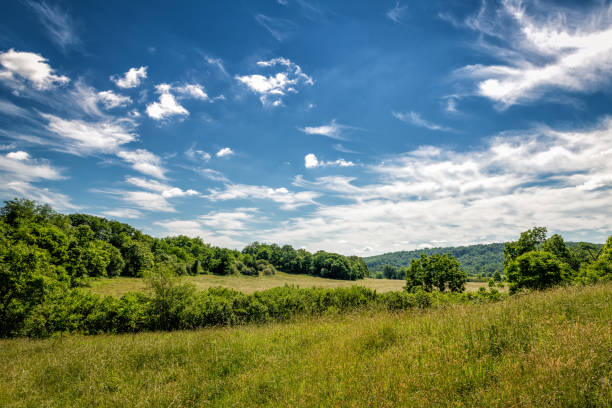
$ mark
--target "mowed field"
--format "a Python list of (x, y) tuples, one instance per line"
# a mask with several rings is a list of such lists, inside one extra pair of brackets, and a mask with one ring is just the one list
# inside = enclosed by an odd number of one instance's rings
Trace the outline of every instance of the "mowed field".
[(497, 303), (451, 305), (430, 310), (399, 313), (369, 312), (268, 325), (126, 335), (73, 336), (41, 340), (17, 339), (0, 341), (0, 407), (13, 407), (312, 407), (611, 407), (612, 400), (612, 283), (598, 286), (561, 288), (542, 293), (514, 296)]
[[(255, 292), (285, 285), (295, 285), (303, 288), (318, 287), (324, 288), (347, 287), (355, 285), (364, 286), (381, 292), (394, 291), (401, 291), (405, 285), (405, 280), (377, 279), (366, 279), (353, 281), (330, 279), (305, 275), (296, 275), (279, 272), (275, 275), (254, 277), (242, 275), (228, 275), (224, 276), (214, 275), (206, 275), (188, 276), (181, 278), (182, 281), (191, 283), (198, 289), (203, 290), (212, 287), (222, 286), (249, 294)], [(111, 295), (117, 297), (129, 292), (136, 292), (145, 290), (147, 286), (146, 281), (141, 278), (117, 277), (92, 280), (88, 289), (95, 293), (102, 295)], [(466, 291), (476, 291), (481, 287), (489, 288), (487, 282), (467, 282)]]

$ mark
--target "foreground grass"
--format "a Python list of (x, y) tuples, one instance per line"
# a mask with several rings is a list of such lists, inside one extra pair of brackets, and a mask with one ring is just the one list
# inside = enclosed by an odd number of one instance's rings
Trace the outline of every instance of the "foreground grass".
[[(405, 285), (405, 280), (377, 279), (368, 278), (356, 281), (338, 280), (305, 275), (298, 275), (279, 272), (275, 275), (254, 277), (242, 275), (221, 276), (217, 275), (206, 275), (188, 276), (181, 279), (190, 283), (200, 290), (204, 290), (213, 287), (221, 286), (250, 294), (256, 291), (262, 291), (287, 284), (307, 288), (313, 287), (326, 288), (349, 287), (355, 285), (363, 286), (380, 292), (401, 291)], [(146, 290), (146, 282), (141, 278), (118, 277), (91, 280), (89, 290), (97, 294), (119, 297), (129, 292), (137, 292)], [(466, 291), (476, 291), (481, 287), (489, 288), (487, 282), (467, 282)]]
[(199, 331), (126, 335), (78, 336), (35, 341), (22, 339), (0, 341), (0, 406), (151, 406), (215, 406), (222, 407), (299, 406), (396, 407), (400, 406), (609, 407), (612, 403), (612, 284), (572, 288), (514, 297), (498, 303), (453, 305), (429, 311), (394, 314), (375, 312), (259, 326), (208, 329)]

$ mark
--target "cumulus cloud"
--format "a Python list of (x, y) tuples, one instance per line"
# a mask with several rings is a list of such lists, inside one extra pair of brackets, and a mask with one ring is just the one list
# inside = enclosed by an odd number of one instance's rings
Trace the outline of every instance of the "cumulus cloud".
[(50, 5), (44, 2), (38, 2), (32, 1), (27, 3), (34, 11), (42, 24), (45, 28), (54, 42), (63, 50), (78, 44), (80, 41), (76, 32), (74, 22), (68, 13), (56, 5)]
[(138, 68), (131, 68), (122, 76), (118, 76), (114, 75), (110, 77), (110, 80), (114, 82), (119, 88), (134, 88), (140, 86), (142, 80), (147, 78), (147, 66), (142, 66)]
[(175, 88), (178, 93), (186, 97), (202, 100), (210, 100), (208, 95), (200, 84), (185, 84)]
[(235, 153), (231, 148), (227, 147), (220, 149), (215, 155), (218, 157), (226, 157), (235, 154)]
[(118, 107), (123, 107), (128, 105), (132, 103), (132, 101), (130, 97), (118, 94), (116, 94), (111, 90), (106, 91), (98, 92), (97, 96), (103, 105), (106, 109), (110, 109)]
[[(459, 70), (458, 74), (478, 78), (476, 93), (495, 102), (497, 107), (503, 109), (515, 104), (532, 102), (546, 96), (553, 90), (561, 90), (573, 92), (589, 92), (599, 89), (599, 85), (610, 82), (609, 71), (612, 67), (612, 5), (600, 5), (595, 8), (568, 9), (538, 2), (529, 5), (519, 0), (504, 0), (499, 8), (490, 7), (485, 1), (478, 13), (465, 21), (465, 25), (483, 34), (484, 39), (479, 46), (502, 62), (495, 65), (470, 65)], [(487, 41), (490, 37), (495, 41)]]
[(9, 152), (6, 156), (7, 158), (21, 161), (30, 159), (30, 155), (26, 152), (22, 151), (16, 151), (14, 152)]
[(300, 66), (285, 58), (275, 58), (270, 60), (257, 62), (258, 66), (264, 68), (282, 67), (282, 71), (267, 76), (259, 74), (244, 75), (235, 77), (239, 82), (247, 86), (249, 90), (260, 95), (260, 101), (265, 106), (278, 106), (282, 105), (283, 97), (290, 93), (297, 93), (300, 86), (309, 85), (314, 85), (313, 79), (302, 71)]
[(22, 86), (22, 80), (27, 80), (38, 90), (48, 90), (60, 85), (67, 84), (70, 80), (67, 76), (54, 74), (55, 70), (47, 63), (47, 59), (36, 53), (15, 51), (14, 49), (10, 49), (0, 54), (0, 64), (3, 68), (0, 72), (0, 80), (15, 88)]
[(394, 117), (402, 121), (413, 124), (413, 125), (426, 128), (431, 130), (440, 131), (451, 132), (454, 130), (452, 128), (437, 124), (426, 120), (422, 118), (420, 114), (412, 111), (404, 113), (396, 112), (391, 112)]
[(163, 120), (175, 115), (184, 116), (188, 116), (189, 112), (177, 102), (171, 91), (171, 86), (168, 84), (160, 84), (156, 86), (156, 91), (160, 94), (159, 101), (147, 105), (146, 112), (149, 117), (156, 120)]
[(310, 153), (305, 156), (304, 160), (306, 168), (312, 168), (332, 166), (343, 167), (350, 167), (354, 166), (354, 163), (350, 161), (347, 161), (341, 158), (334, 161), (322, 161), (317, 158), (314, 154)]
[(144, 149), (137, 149), (133, 151), (122, 150), (117, 152), (118, 157), (131, 164), (134, 169), (135, 170), (147, 175), (162, 179), (165, 179), (165, 169), (161, 164), (161, 159), (156, 155)]

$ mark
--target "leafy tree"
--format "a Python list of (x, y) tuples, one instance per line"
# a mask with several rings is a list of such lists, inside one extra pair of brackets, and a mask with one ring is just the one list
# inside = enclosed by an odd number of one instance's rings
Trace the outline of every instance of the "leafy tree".
[(534, 251), (539, 249), (541, 245), (545, 242), (547, 231), (546, 227), (535, 227), (531, 229), (521, 233), (518, 241), (512, 242), (506, 242), (504, 246), (504, 268), (506, 268), (517, 258), (521, 255), (528, 252)]
[(406, 289), (411, 292), (420, 288), (426, 291), (432, 291), (434, 287), (443, 292), (448, 289), (452, 292), (460, 292), (464, 291), (465, 282), (467, 281), (467, 275), (461, 270), (460, 265), (457, 259), (447, 254), (436, 254), (429, 256), (422, 254), (420, 258), (412, 260), (410, 267), (406, 269)]
[(144, 272), (150, 269), (154, 264), (154, 258), (148, 246), (142, 242), (129, 240), (129, 241), (125, 243), (121, 249), (121, 252), (125, 265), (123, 274), (127, 276), (142, 276)]
[(515, 259), (508, 265), (506, 274), (508, 278), (510, 293), (514, 293), (523, 288), (541, 290), (560, 284), (569, 280), (573, 273), (568, 264), (560, 260), (553, 254), (549, 252), (533, 250), (522, 254)]

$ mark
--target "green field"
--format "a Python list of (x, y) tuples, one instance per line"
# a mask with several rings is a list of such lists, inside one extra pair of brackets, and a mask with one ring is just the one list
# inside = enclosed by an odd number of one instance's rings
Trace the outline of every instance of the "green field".
[(460, 407), (464, 406), (493, 407), (609, 407), (612, 403), (612, 283), (594, 286), (561, 288), (545, 292), (511, 297), (498, 303), (451, 305), (432, 310), (398, 313), (372, 312), (265, 325), (129, 335), (74, 336), (41, 340), (17, 339), (0, 341), (0, 407), (40, 406), (171, 407), (211, 406), (220, 407), (302, 406), (307, 407)]
[[(348, 287), (355, 285), (364, 286), (379, 292), (398, 291), (402, 290), (405, 285), (405, 280), (379, 279), (365, 279), (353, 281), (330, 279), (306, 275), (296, 275), (279, 272), (274, 275), (256, 277), (241, 275), (206, 275), (186, 276), (181, 280), (191, 283), (199, 290), (203, 290), (213, 287), (222, 286), (249, 294), (255, 292), (285, 285), (294, 285), (304, 288), (316, 287), (325, 288)], [(111, 295), (117, 297), (129, 292), (144, 291), (147, 286), (146, 281), (141, 278), (122, 277), (91, 280), (89, 289), (93, 292), (102, 295)], [(475, 291), (482, 287), (488, 288), (487, 282), (467, 282), (466, 291)]]

